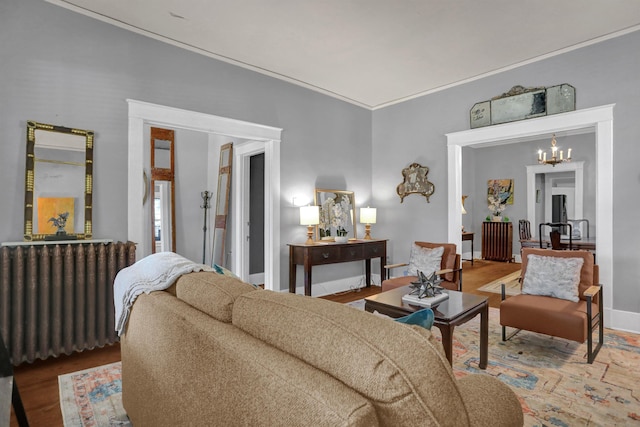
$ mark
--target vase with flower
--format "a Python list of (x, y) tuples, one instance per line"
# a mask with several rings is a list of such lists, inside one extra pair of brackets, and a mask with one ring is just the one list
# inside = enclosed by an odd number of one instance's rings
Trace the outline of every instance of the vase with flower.
[(492, 214), (491, 220), (495, 222), (503, 222), (502, 212), (506, 209), (506, 200), (503, 201), (499, 194), (498, 189), (494, 187), (493, 194), (488, 195), (488, 208)]

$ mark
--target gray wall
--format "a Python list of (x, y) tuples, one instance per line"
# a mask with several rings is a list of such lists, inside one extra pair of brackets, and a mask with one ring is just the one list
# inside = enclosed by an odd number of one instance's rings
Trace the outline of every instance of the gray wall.
[[(551, 86), (563, 83), (573, 84), (577, 93), (577, 109), (581, 109), (615, 103), (614, 115), (613, 176), (614, 183), (613, 252), (613, 274), (615, 289), (612, 306), (617, 310), (640, 313), (640, 293), (637, 288), (640, 275), (640, 248), (637, 243), (640, 238), (640, 231), (636, 218), (639, 207), (640, 173), (638, 169), (638, 141), (640, 137), (640, 123), (637, 118), (640, 107), (640, 64), (637, 53), (640, 47), (640, 31), (626, 35), (456, 87), (375, 111), (373, 115), (373, 185), (375, 197), (373, 204), (384, 212), (376, 228), (377, 234), (393, 237), (390, 255), (397, 262), (408, 259), (410, 243), (417, 238), (435, 241), (447, 240), (447, 207), (446, 134), (469, 129), (469, 110), (475, 103), (505, 92), (515, 85), (534, 86)], [(430, 180), (436, 184), (436, 191), (429, 204), (417, 196), (409, 196), (402, 205), (394, 192), (399, 181), (401, 169), (415, 161), (431, 167)], [(472, 190), (463, 182), (463, 195)]]
[[(286, 243), (305, 241), (305, 229), (298, 224), (298, 209), (292, 205), (292, 197), (304, 195), (312, 200), (317, 177), (329, 172), (349, 189), (368, 196), (370, 192), (371, 162), (371, 112), (345, 102), (133, 33), (39, 0), (3, 0), (0, 6), (0, 74), (3, 82), (0, 86), (0, 177), (3, 183), (0, 210), (0, 241), (22, 240), (26, 120), (94, 130), (96, 134), (95, 145), (93, 222), (95, 238), (127, 239), (127, 98), (284, 128), (281, 155), (281, 288), (287, 288), (288, 254)], [(192, 208), (196, 218), (203, 214), (195, 200), (182, 200), (182, 206)], [(319, 268), (313, 279), (322, 282), (324, 272)], [(199, 247), (202, 243), (199, 237), (193, 244)], [(332, 269), (340, 272), (343, 265)]]
[[(127, 238), (127, 98), (129, 98), (284, 128), (281, 156), (281, 289), (286, 289), (288, 256), (286, 242), (304, 242), (306, 230), (298, 224), (298, 209), (292, 205), (293, 197), (306, 196), (312, 199), (314, 187), (349, 189), (355, 192), (357, 206), (370, 205), (378, 208), (378, 222), (373, 228), (374, 237), (389, 237), (389, 256), (394, 261), (406, 261), (412, 240), (446, 241), (447, 237), (447, 154), (445, 133), (469, 129), (469, 110), (474, 103), (503, 93), (515, 85), (550, 86), (568, 82), (577, 88), (577, 109), (614, 103), (614, 197), (614, 309), (640, 313), (640, 292), (636, 291), (640, 270), (640, 228), (636, 227), (640, 176), (637, 165), (637, 144), (640, 137), (640, 64), (637, 53), (640, 46), (640, 31), (486, 78), (372, 112), (320, 94), (138, 35), (38, 0), (4, 0), (0, 5), (0, 77), (0, 177), (3, 183), (0, 210), (0, 241), (22, 239), (26, 120), (95, 130), (94, 235), (122, 240)], [(401, 205), (394, 190), (401, 180), (401, 169), (414, 161), (430, 167), (429, 179), (437, 190), (428, 204), (421, 196), (409, 195)], [(342, 265), (314, 271), (314, 282), (343, 276), (362, 267)]]

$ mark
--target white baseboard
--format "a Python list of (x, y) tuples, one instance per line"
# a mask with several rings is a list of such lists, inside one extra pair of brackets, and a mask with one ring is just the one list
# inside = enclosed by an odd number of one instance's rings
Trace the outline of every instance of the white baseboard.
[(629, 332), (640, 334), (640, 313), (629, 312), (611, 309), (604, 309), (605, 319), (605, 326), (609, 328)]
[[(313, 297), (323, 296), (346, 291), (353, 290), (365, 287), (365, 275), (355, 276), (332, 281), (317, 283), (312, 282), (311, 291)], [(371, 276), (371, 281), (379, 286), (380, 282), (380, 275), (372, 273)], [(296, 294), (304, 294), (304, 286), (296, 286)]]

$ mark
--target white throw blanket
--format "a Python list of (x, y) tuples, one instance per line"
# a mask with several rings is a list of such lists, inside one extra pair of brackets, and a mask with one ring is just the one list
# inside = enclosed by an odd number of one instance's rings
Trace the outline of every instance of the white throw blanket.
[(132, 306), (137, 297), (144, 292), (148, 294), (153, 291), (165, 290), (171, 286), (181, 275), (192, 272), (205, 271), (213, 271), (213, 269), (203, 264), (198, 264), (172, 252), (160, 252), (146, 257), (130, 266), (119, 271), (114, 282), (114, 300), (116, 324), (115, 328), (120, 336), (124, 330)]

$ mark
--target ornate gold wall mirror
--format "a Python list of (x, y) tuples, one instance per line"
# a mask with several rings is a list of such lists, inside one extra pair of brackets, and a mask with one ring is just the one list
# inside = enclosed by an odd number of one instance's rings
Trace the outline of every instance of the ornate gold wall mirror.
[(151, 188), (153, 202), (151, 209), (152, 242), (151, 249), (152, 253), (176, 250), (175, 227), (175, 183), (174, 160), (174, 130), (150, 127), (150, 128)]
[(24, 241), (90, 239), (92, 235), (92, 213), (93, 153), (94, 135), (93, 131), (65, 127), (27, 121), (27, 138), (25, 184), (25, 210)]
[(233, 155), (232, 143), (228, 143), (221, 146), (220, 151), (219, 170), (216, 200), (215, 221), (213, 237), (213, 252), (212, 250), (213, 263), (224, 266), (226, 261), (224, 251), (226, 236), (227, 222), (231, 185), (231, 178)]
[(357, 239), (357, 231), (355, 217), (355, 199), (354, 192), (350, 191), (325, 189), (316, 189), (314, 199), (316, 205), (320, 207), (320, 223), (317, 227), (317, 240), (326, 240), (333, 241), (348, 240), (348, 238), (353, 238)]

